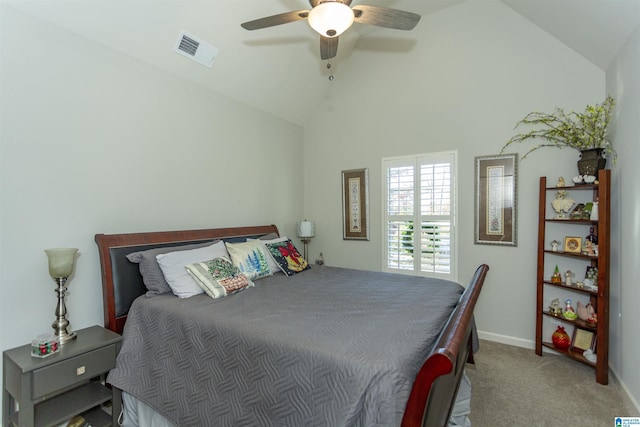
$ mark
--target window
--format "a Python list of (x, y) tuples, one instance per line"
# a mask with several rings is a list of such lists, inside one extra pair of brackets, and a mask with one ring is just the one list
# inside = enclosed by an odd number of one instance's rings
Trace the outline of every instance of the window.
[(386, 241), (383, 257), (383, 271), (398, 272), (457, 280), (455, 219), (457, 210), (456, 181), (457, 152), (444, 152), (406, 157), (383, 159), (384, 179), (383, 192), (384, 207), (383, 214), (383, 235)]

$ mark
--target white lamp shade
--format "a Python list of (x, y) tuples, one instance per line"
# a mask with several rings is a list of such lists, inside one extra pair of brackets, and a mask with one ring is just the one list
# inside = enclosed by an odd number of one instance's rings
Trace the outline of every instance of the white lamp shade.
[(354, 17), (353, 10), (348, 6), (337, 1), (329, 1), (320, 4), (313, 8), (309, 13), (308, 18), (308, 22), (311, 27), (321, 35), (325, 37), (337, 37), (350, 27), (354, 21)]
[(77, 248), (55, 248), (53, 249), (45, 249), (45, 253), (47, 254), (48, 258), (49, 273), (52, 278), (68, 278), (73, 273), (76, 254), (78, 250)]
[(309, 238), (314, 236), (314, 223), (310, 221), (299, 221), (297, 231), (298, 237), (306, 238)]

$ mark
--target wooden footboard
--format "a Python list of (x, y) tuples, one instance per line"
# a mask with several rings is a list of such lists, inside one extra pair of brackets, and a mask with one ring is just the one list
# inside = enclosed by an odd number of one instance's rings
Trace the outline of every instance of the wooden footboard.
[(456, 308), (450, 317), (434, 349), (428, 357), (419, 372), (415, 381), (407, 403), (401, 427), (442, 427), (447, 426), (456, 398), (457, 393), (466, 361), (472, 356), (472, 345), (473, 311), (489, 268), (486, 264), (482, 264), (476, 271), (465, 291), (462, 295)]

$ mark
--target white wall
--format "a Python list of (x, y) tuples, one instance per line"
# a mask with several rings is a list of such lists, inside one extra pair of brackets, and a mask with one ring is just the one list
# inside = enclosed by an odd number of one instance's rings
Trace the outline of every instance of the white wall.
[(4, 325), (0, 340), (0, 350), (27, 343), (39, 333), (51, 331), (56, 299), (54, 282), (48, 275), (45, 247), (78, 247), (80, 251), (75, 274), (70, 281), (67, 304), (73, 329), (103, 323), (101, 280), (94, 234), (221, 227), (275, 223), (285, 234), (294, 235), (295, 223), (302, 215), (301, 191), (303, 128), (225, 98), (90, 41), (1, 5), (0, 184), (0, 324)]
[[(312, 260), (322, 251), (328, 264), (378, 270), (381, 262), (381, 157), (458, 149), (461, 211), (459, 216), (460, 280), (465, 282), (479, 263), (486, 262), (492, 267), (477, 310), (478, 325), (487, 338), (531, 347), (534, 336), (535, 265), (538, 177), (574, 176), (577, 153), (571, 150), (544, 150), (520, 163), (518, 248), (473, 245), (473, 157), (498, 153), (516, 121), (532, 110), (548, 111), (557, 106), (576, 110), (605, 98), (605, 73), (497, 1), (468, 2), (424, 18), (411, 35), (420, 41), (407, 52), (385, 55), (385, 41), (393, 47), (403, 43), (403, 33), (373, 32), (361, 40), (355, 52), (336, 68), (336, 81), (305, 130), (217, 95), (113, 51), (0, 5), (0, 322), (7, 326), (0, 336), (0, 350), (24, 343), (37, 334), (49, 330), (55, 303), (54, 283), (48, 276), (43, 248), (72, 245), (81, 249), (76, 272), (70, 283), (68, 304), (74, 329), (102, 323), (100, 278), (94, 234), (120, 232), (276, 223), (285, 234), (294, 234), (294, 222), (304, 216), (316, 222), (316, 236), (309, 245)], [(632, 328), (637, 322), (632, 304), (640, 300), (636, 285), (640, 202), (629, 186), (638, 181), (636, 166), (628, 166), (637, 156), (638, 76), (638, 30), (607, 74), (607, 89), (619, 102), (615, 141), (621, 159), (614, 169), (615, 207), (614, 236), (634, 235), (613, 246), (612, 331), (611, 363), (634, 396), (640, 396), (637, 362), (638, 347)], [(362, 167), (370, 168), (372, 240), (368, 242), (342, 241), (340, 170)]]
[(640, 266), (638, 262), (640, 251), (640, 193), (637, 187), (640, 182), (640, 169), (637, 164), (639, 157), (637, 145), (640, 138), (640, 82), (638, 78), (640, 74), (640, 27), (638, 27), (629, 39), (606, 73), (607, 90), (618, 102), (614, 118), (612, 137), (620, 159), (613, 170), (612, 207), (611, 299), (610, 316), (611, 325), (610, 346), (610, 364), (633, 399), (636, 407), (640, 412), (640, 371), (638, 367), (640, 360), (640, 343), (637, 338), (639, 325), (637, 305), (640, 300), (640, 288), (637, 281), (640, 276)]
[[(532, 110), (548, 111), (560, 106), (570, 109), (582, 109), (605, 98), (605, 73), (498, 1), (464, 3), (424, 17), (415, 30), (419, 42), (409, 51), (393, 55), (377, 53), (375, 48), (384, 50), (383, 40), (394, 35), (389, 31), (369, 35), (375, 42), (360, 41), (355, 52), (338, 68), (331, 92), (305, 129), (305, 217), (316, 222), (316, 234), (309, 247), (312, 260), (322, 250), (327, 264), (380, 271), (382, 258), (381, 191), (381, 157), (454, 150), (459, 151), (459, 280), (466, 283), (479, 263), (487, 263), (491, 268), (476, 312), (479, 329), (490, 339), (533, 347), (535, 323), (537, 224), (539, 176), (546, 175), (554, 184), (558, 176), (569, 178), (577, 174), (576, 162), (580, 153), (574, 150), (547, 149), (538, 151), (519, 163), (518, 248), (474, 245), (473, 180), (475, 156), (497, 154), (513, 132), (514, 124)], [(370, 171), (370, 195), (371, 241), (342, 241), (340, 170), (365, 167)], [(514, 148), (524, 155), (528, 145)]]

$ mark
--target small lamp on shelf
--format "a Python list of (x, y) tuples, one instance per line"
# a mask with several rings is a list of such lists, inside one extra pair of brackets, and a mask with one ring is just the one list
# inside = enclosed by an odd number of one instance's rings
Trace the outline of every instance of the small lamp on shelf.
[(56, 248), (54, 249), (45, 249), (48, 259), (49, 274), (54, 280), (58, 286), (56, 290), (58, 297), (58, 303), (55, 311), (56, 319), (52, 324), (55, 334), (59, 339), (61, 345), (76, 338), (76, 333), (70, 331), (70, 324), (66, 317), (67, 313), (65, 304), (66, 284), (67, 280), (73, 273), (76, 255), (78, 250), (77, 248)]
[(300, 221), (297, 226), (297, 233), (304, 245), (303, 256), (305, 260), (308, 260), (308, 244), (311, 239), (314, 235), (315, 227), (313, 222), (305, 219), (304, 221)]

